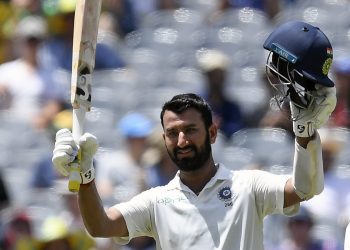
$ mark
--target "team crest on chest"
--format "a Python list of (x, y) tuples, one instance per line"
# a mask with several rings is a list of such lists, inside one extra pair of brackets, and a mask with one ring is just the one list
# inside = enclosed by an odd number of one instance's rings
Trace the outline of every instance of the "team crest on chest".
[(230, 188), (231, 187), (225, 186), (227, 187), (223, 187), (219, 190), (218, 195), (218, 197), (221, 201), (228, 202), (232, 200), (232, 192)]

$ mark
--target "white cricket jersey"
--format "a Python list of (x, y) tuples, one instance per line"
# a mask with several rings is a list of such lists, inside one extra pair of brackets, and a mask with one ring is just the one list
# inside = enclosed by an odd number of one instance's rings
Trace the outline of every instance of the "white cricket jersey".
[(129, 237), (115, 237), (117, 243), (125, 244), (132, 238), (140, 236), (149, 236), (155, 239), (158, 250), (209, 250), (213, 249), (228, 250), (263, 250), (263, 220), (266, 215), (274, 213), (283, 213), (284, 193), (285, 184), (289, 176), (275, 175), (261, 170), (248, 170), (232, 171), (220, 165), (216, 174), (207, 184), (198, 196), (180, 181), (179, 172), (170, 183), (165, 186), (157, 187), (146, 191), (136, 196), (128, 202), (122, 203), (114, 206), (123, 214), (129, 231)]
[(345, 234), (344, 245), (344, 250), (350, 250), (350, 223), (349, 223), (346, 228)]

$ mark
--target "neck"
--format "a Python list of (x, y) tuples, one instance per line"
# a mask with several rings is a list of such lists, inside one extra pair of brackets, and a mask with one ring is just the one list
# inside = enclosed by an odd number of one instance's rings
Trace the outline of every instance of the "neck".
[(180, 171), (180, 178), (183, 183), (188, 187), (196, 194), (198, 195), (202, 190), (205, 186), (217, 172), (217, 167), (214, 163), (213, 159), (211, 157), (209, 161), (200, 168), (194, 171)]

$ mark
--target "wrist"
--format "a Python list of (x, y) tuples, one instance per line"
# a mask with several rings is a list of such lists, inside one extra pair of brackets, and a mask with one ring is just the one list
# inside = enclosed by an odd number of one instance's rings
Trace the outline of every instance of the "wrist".
[(91, 182), (95, 179), (95, 169), (93, 165), (91, 164), (90, 170), (89, 168), (87, 171), (83, 172), (80, 173), (81, 179), (81, 184), (87, 184)]
[(304, 148), (307, 148), (308, 143), (314, 139), (315, 139), (315, 134), (314, 134), (310, 137), (300, 137), (296, 136), (296, 142), (301, 146)]
[(96, 180), (93, 180), (85, 184), (81, 183), (80, 186), (81, 187), (87, 187), (91, 186), (94, 182)]
[(293, 124), (293, 131), (295, 135), (295, 136), (299, 137), (308, 138), (306, 137), (311, 137), (314, 135), (315, 131), (314, 123), (312, 122), (306, 122), (294, 121)]

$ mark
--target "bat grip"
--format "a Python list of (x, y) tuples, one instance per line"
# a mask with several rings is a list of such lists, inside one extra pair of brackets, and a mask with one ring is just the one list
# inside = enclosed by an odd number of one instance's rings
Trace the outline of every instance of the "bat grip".
[[(78, 192), (80, 188), (81, 181), (80, 171), (80, 167), (81, 153), (80, 148), (78, 154), (76, 158), (70, 165), (70, 170), (68, 188), (70, 192)], [(80, 138), (83, 133), (85, 115), (86, 111), (83, 107), (78, 109), (73, 109), (73, 122), (72, 131), (73, 137), (76, 143), (78, 144)]]
[(71, 162), (70, 169), (69, 180), (68, 187), (70, 192), (78, 192), (80, 187), (81, 182), (80, 169), (79, 160), (76, 159), (72, 164)]

